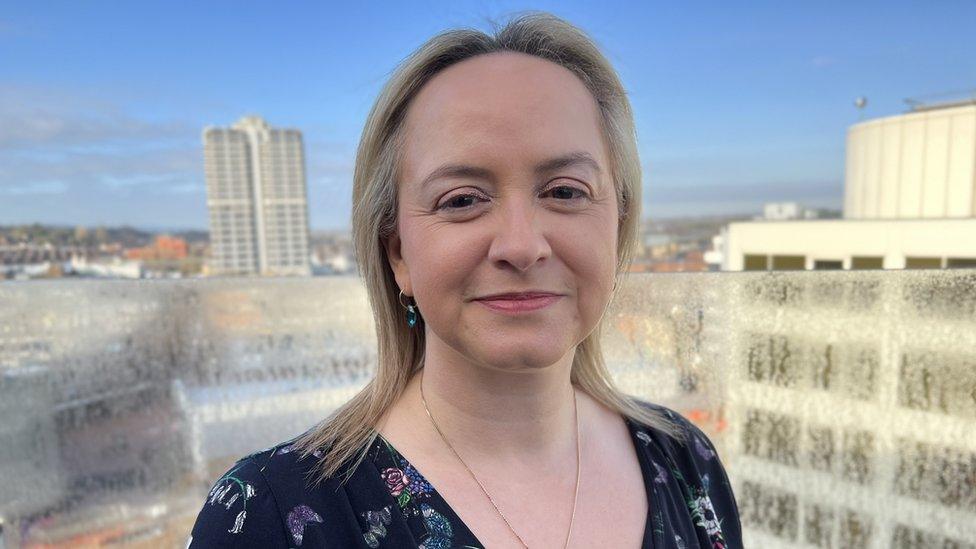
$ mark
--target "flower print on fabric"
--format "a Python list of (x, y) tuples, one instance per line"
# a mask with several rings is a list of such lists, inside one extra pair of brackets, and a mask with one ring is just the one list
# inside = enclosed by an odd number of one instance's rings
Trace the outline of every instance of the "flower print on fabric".
[(428, 503), (422, 503), (420, 507), (423, 520), (428, 532), (428, 538), (424, 540), (420, 547), (424, 549), (448, 549), (452, 546), (453, 530), (449, 520), (435, 510)]
[(409, 492), (404, 493), (404, 489), (410, 485), (402, 469), (392, 467), (384, 469), (381, 473), (381, 477), (385, 482), (390, 493), (393, 497), (398, 499), (398, 501), (403, 500), (409, 501)]
[(667, 470), (662, 466), (657, 463), (652, 461), (657, 473), (653, 481), (658, 484), (666, 484), (667, 480)]
[(396, 500), (401, 509), (406, 514), (417, 518), (422, 514), (419, 508), (420, 500), (429, 500), (434, 490), (428, 481), (387, 442), (383, 438), (382, 443), (393, 467), (384, 467), (381, 471), (381, 478), (384, 482), (389, 492)]
[[(726, 549), (727, 545), (721, 526), (722, 521), (716, 513), (708, 492), (710, 483), (709, 474), (703, 474), (698, 484), (688, 482), (677, 467), (672, 458), (666, 457), (671, 474), (681, 488), (685, 502), (691, 516), (693, 524), (705, 531), (711, 544), (711, 549)], [(689, 432), (695, 452), (699, 457), (707, 462), (715, 460), (717, 455), (714, 449), (698, 434), (694, 432)], [(666, 484), (667, 470), (652, 460), (654, 466), (658, 473), (652, 481), (659, 484)], [(648, 446), (652, 444), (652, 439), (645, 431), (637, 430), (634, 435)], [(675, 415), (669, 410), (665, 409), (665, 414), (674, 421)], [(682, 546), (678, 542), (680, 538), (675, 533), (677, 545)]]
[[(667, 472), (666, 468), (662, 466), (655, 461), (651, 460), (656, 472), (653, 482), (659, 484), (666, 484), (667, 480)], [(636, 431), (635, 435), (639, 440), (643, 441), (645, 445), (651, 444), (652, 439), (645, 431)]]
[(363, 533), (364, 540), (370, 549), (377, 549), (380, 545), (380, 540), (387, 535), (387, 526), (391, 523), (392, 519), (390, 506), (386, 506), (381, 509), (374, 511), (368, 511), (360, 515), (365, 519), (367, 526), (367, 531)]
[(702, 480), (705, 487), (697, 485), (689, 486), (680, 472), (672, 467), (672, 473), (684, 490), (686, 503), (692, 518), (693, 523), (704, 530), (708, 536), (709, 541), (712, 545), (712, 549), (725, 549), (727, 545), (721, 527), (721, 521), (715, 512), (713, 505), (706, 489), (709, 481), (707, 474)]
[(704, 460), (709, 461), (713, 460), (716, 456), (716, 453), (706, 445), (704, 441), (698, 436), (694, 436), (694, 441), (695, 449), (699, 456), (703, 458)]
[(652, 439), (651, 438), (646, 432), (642, 431), (636, 431), (635, 435), (639, 439), (645, 443), (645, 445), (650, 444)]
[(297, 444), (289, 444), (282, 447), (277, 450), (277, 454), (282, 455), (287, 454), (293, 452), (296, 448)]
[(235, 517), (233, 525), (227, 532), (237, 534), (243, 531), (246, 517), (247, 501), (255, 496), (256, 492), (252, 485), (237, 478), (235, 474), (239, 469), (239, 467), (231, 470), (215, 483), (208, 496), (208, 505), (223, 505), (229, 512), (233, 506), (240, 509)]
[(390, 460), (383, 459), (383, 464), (380, 468), (380, 474), (389, 492), (396, 500), (407, 521), (417, 530), (421, 549), (444, 549), (455, 547), (454, 538), (454, 529), (449, 519), (433, 507), (430, 503), (436, 493), (432, 486), (415, 467), (411, 464), (382, 438), (382, 443), (376, 447)]
[(693, 500), (689, 504), (693, 519), (697, 525), (705, 529), (713, 545), (713, 549), (724, 549), (726, 545), (723, 536), (721, 526), (721, 521), (717, 516), (712, 505), (712, 502), (704, 488), (697, 487), (695, 491)]
[(405, 464), (403, 471), (406, 478), (407, 478), (409, 491), (413, 494), (425, 494), (433, 492), (433, 488), (427, 480), (410, 464)]
[(655, 534), (659, 535), (663, 535), (665, 533), (664, 528), (664, 523), (663, 516), (660, 510), (659, 510), (654, 513), (652, 520), (652, 530)]
[(301, 546), (304, 536), (305, 528), (308, 523), (322, 523), (323, 519), (313, 510), (308, 505), (299, 505), (291, 510), (287, 516), (287, 525), (289, 531), (297, 546)]

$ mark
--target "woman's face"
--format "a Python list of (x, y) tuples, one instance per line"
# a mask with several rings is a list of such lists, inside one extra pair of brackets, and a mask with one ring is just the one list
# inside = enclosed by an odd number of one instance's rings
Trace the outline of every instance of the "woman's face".
[(594, 329), (609, 300), (614, 280), (617, 244), (618, 208), (597, 104), (582, 82), (567, 69), (536, 57), (515, 53), (498, 53), (474, 57), (443, 70), (423, 87), (408, 107), (399, 176), (398, 234), (387, 242), (388, 257), (401, 290), (415, 299), (425, 323), (428, 353), (432, 345), (486, 367), (509, 370), (528, 370), (550, 366), (568, 355)]

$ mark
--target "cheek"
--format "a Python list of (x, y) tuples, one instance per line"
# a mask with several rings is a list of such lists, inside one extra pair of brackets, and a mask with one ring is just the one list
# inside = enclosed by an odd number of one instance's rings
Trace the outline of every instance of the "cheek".
[(563, 227), (560, 231), (558, 254), (576, 278), (582, 306), (590, 306), (602, 310), (613, 286), (616, 266), (617, 242), (617, 231), (616, 222), (608, 217), (593, 218), (590, 223), (576, 223)]
[(462, 227), (445, 225), (416, 223), (413, 227), (405, 227), (402, 237), (404, 258), (407, 264), (414, 289), (415, 298), (423, 310), (424, 303), (432, 304), (447, 296), (446, 289), (460, 290), (485, 253), (476, 234), (471, 234)]

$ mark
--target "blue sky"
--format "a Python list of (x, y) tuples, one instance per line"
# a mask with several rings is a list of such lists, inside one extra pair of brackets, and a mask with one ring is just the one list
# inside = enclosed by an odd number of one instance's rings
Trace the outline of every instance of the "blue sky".
[(620, 72), (634, 107), (645, 174), (645, 216), (656, 217), (753, 212), (768, 200), (796, 200), (808, 206), (841, 207), (846, 127), (859, 120), (853, 99), (867, 96), (866, 118), (903, 113), (905, 98), (976, 89), (976, 40), (972, 39), (976, 2), (463, 2), (358, 3), (140, 2), (6, 2), (0, 9), (0, 224), (35, 222), (66, 224), (127, 224), (152, 228), (207, 228), (201, 137), (205, 125), (229, 125), (245, 114), (261, 114), (273, 125), (300, 128), (305, 136), (312, 229), (338, 229), (348, 227), (353, 157), (362, 123), (381, 84), (397, 62), (437, 31), (458, 26), (484, 27), (529, 8), (550, 11), (577, 24), (593, 36)]

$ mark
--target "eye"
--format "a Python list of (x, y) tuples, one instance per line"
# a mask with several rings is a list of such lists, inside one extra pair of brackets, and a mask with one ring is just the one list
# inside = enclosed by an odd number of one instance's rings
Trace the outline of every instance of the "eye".
[(462, 210), (473, 206), (480, 201), (485, 201), (485, 197), (470, 193), (463, 194), (457, 194), (449, 197), (436, 206), (438, 210), (445, 210), (449, 211), (454, 210)]
[(563, 201), (576, 200), (587, 197), (587, 192), (584, 190), (574, 186), (560, 185), (548, 189), (542, 194), (547, 194), (558, 200)]

